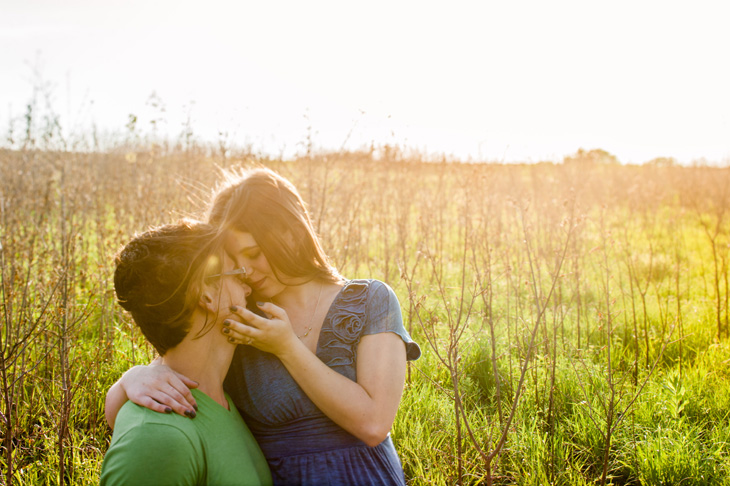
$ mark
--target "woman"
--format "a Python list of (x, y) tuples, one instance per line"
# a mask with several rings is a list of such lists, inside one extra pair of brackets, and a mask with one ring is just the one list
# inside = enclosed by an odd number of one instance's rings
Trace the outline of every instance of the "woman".
[(223, 392), (223, 382), (235, 350), (220, 332), (223, 320), (231, 316), (230, 304), (245, 302), (251, 288), (234, 277), (244, 273), (240, 270), (221, 273), (221, 251), (216, 249), (216, 232), (209, 226), (191, 222), (157, 227), (135, 238), (117, 255), (114, 282), (119, 304), (132, 314), (135, 322), (160, 354), (162, 364), (197, 381), (200, 386), (192, 392), (200, 406), (196, 421), (191, 421), (179, 415), (159, 414), (128, 401), (119, 411), (111, 444), (103, 463), (100, 481), (102, 485), (195, 485), (210, 484), (233, 485), (270, 485), (271, 477), (264, 456), (228, 395)]
[[(219, 227), (225, 238), (226, 250), (237, 266), (245, 268), (263, 317), (239, 305), (231, 307), (236, 315), (225, 321), (223, 332), (232, 343), (247, 344), (238, 347), (224, 385), (243, 415), (267, 458), (275, 484), (405, 484), (402, 469), (389, 435), (398, 408), (405, 379), (406, 360), (419, 358), (420, 350), (403, 327), (398, 301), (390, 287), (375, 280), (344, 280), (330, 264), (318, 240), (301, 197), (290, 182), (270, 170), (258, 169), (228, 180), (216, 195), (209, 216), (209, 223)], [(161, 411), (166, 405), (181, 413), (195, 405), (184, 385), (186, 380), (161, 367), (137, 368), (128, 373), (109, 391), (107, 412), (110, 416), (126, 397)]]

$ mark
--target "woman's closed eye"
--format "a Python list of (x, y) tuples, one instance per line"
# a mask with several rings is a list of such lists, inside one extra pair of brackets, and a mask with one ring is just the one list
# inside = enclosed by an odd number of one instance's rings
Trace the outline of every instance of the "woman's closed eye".
[(246, 254), (246, 256), (248, 259), (253, 260), (257, 259), (261, 255), (261, 251), (260, 250), (256, 250), (256, 251)]

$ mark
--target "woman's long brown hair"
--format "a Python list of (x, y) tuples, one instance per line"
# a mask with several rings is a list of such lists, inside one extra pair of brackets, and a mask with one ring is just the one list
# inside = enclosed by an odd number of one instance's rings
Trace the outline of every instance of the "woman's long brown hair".
[(224, 180), (215, 192), (208, 216), (208, 223), (219, 227), (222, 232), (233, 230), (250, 233), (267, 259), (278, 280), (287, 285), (297, 285), (316, 279), (338, 283), (343, 279), (331, 264), (320, 243), (313, 226), (304, 202), (293, 184), (283, 177), (268, 168), (255, 169), (224, 172)]

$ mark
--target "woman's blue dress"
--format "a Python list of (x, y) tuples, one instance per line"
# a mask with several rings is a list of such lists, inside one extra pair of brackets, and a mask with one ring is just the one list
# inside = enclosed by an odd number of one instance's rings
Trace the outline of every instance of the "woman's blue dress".
[[(405, 485), (404, 474), (397, 454), (389, 435), (379, 446), (370, 447), (334, 423), (319, 410), (296, 383), (279, 360), (273, 355), (248, 346), (238, 346), (224, 385), (259, 444), (269, 464), (275, 485)], [(406, 342), (407, 359), (414, 360), (420, 356), (420, 350), (403, 326), (399, 303), (391, 288), (377, 280), (351, 280), (346, 283), (333, 302), (323, 323), (318, 342), (316, 354), (327, 366), (356, 382), (357, 347), (361, 336), (386, 332), (395, 332)]]

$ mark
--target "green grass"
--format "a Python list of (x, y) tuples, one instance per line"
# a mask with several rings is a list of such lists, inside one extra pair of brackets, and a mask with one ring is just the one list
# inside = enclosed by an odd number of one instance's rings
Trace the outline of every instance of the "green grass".
[[(340, 154), (312, 160), (283, 161), (257, 160), (290, 177), (306, 199), (332, 261), (349, 278), (369, 277), (386, 280), (399, 296), (406, 324), (423, 349), (423, 357), (412, 365), (392, 434), (410, 485), (487, 484), (489, 474), (495, 485), (598, 485), (603, 471), (608, 417), (614, 422), (607, 464), (608, 485), (728, 485), (730, 420), (730, 344), (726, 330), (718, 337), (717, 318), (728, 319), (725, 303), (730, 219), (718, 210), (727, 199), (718, 181), (730, 181), (729, 169), (600, 166), (426, 164), (415, 160), (372, 161), (362, 154)], [(244, 159), (139, 151), (133, 164), (124, 152), (92, 154), (0, 151), (0, 241), (3, 253), (2, 364), (10, 406), (2, 399), (0, 411), (12, 420), (12, 428), (0, 423), (0, 441), (12, 437), (14, 485), (59, 484), (60, 450), (64, 452), (67, 484), (95, 484), (110, 435), (102, 414), (105, 391), (129, 366), (150, 361), (155, 354), (114, 301), (111, 278), (115, 251), (136, 232), (183, 215), (201, 214), (218, 165), (238, 164)], [(720, 306), (718, 310), (713, 256), (704, 224), (719, 222)], [(519, 400), (502, 449), (488, 471), (482, 455), (493, 451), (517, 394)], [(18, 342), (28, 329), (28, 342), (10, 357), (8, 346)], [(68, 417), (69, 431), (60, 441), (58, 425)], [(568, 233), (571, 237), (561, 269), (556, 271)], [(0, 446), (0, 470), (7, 471), (6, 450)], [(458, 390), (464, 412), (457, 417), (454, 399)], [(64, 408), (64, 380), (72, 399)], [(461, 336), (448, 327), (464, 325)], [(523, 387), (518, 386), (522, 368), (526, 369)], [(493, 343), (498, 374), (493, 374)], [(528, 347), (536, 325), (534, 348)], [(488, 317), (495, 327), (493, 342)]]

